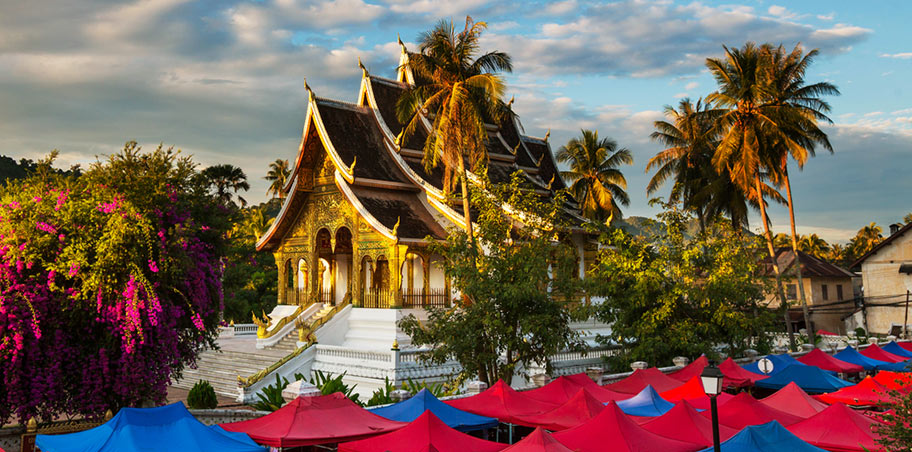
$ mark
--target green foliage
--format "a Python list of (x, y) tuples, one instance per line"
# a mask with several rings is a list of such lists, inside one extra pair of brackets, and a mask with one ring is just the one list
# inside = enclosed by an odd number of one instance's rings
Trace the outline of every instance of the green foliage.
[(767, 310), (758, 308), (757, 302), (763, 299), (764, 291), (756, 276), (760, 250), (759, 243), (735, 231), (726, 222), (712, 221), (706, 233), (688, 240), (684, 234), (685, 226), (689, 219), (688, 214), (666, 204), (666, 210), (659, 215), (664, 230), (649, 241), (631, 236), (620, 230), (607, 231), (601, 238), (602, 245), (597, 264), (589, 279), (597, 282), (596, 293), (605, 297), (605, 301), (596, 308), (597, 317), (612, 325), (614, 337), (600, 337), (601, 342), (620, 345), (621, 353), (611, 359), (614, 368), (624, 368), (632, 361), (646, 361), (655, 365), (670, 362), (674, 356), (696, 357), (703, 353), (713, 355), (715, 345), (724, 345), (729, 355), (736, 355), (749, 346), (763, 348), (765, 341), (763, 334), (771, 320)]
[(275, 411), (282, 407), (285, 402), (281, 392), (288, 386), (289, 382), (287, 379), (283, 378), (276, 374), (276, 383), (273, 385), (269, 385), (263, 388), (262, 392), (257, 394), (259, 401), (253, 404), (254, 409), (261, 411)]
[(394, 402), (390, 394), (397, 388), (385, 376), (385, 385), (375, 391), (365, 405), (366, 406), (374, 406), (390, 404)]
[(883, 424), (878, 423), (874, 425), (874, 432), (880, 436), (875, 442), (882, 445), (884, 450), (893, 451), (903, 451), (912, 450), (912, 414), (912, 392), (902, 393), (895, 391), (890, 391), (891, 401), (883, 406), (885, 411), (880, 414)]
[(430, 383), (425, 381), (417, 382), (409, 378), (403, 385), (403, 389), (405, 389), (414, 395), (424, 389), (426, 389), (437, 398), (455, 395), (459, 393), (459, 385), (454, 382), (443, 383), (443, 382)]
[[(477, 210), (477, 247), (463, 231), (452, 231), (446, 241), (433, 243), (430, 250), (442, 256), (445, 273), (465, 298), (456, 308), (428, 308), (428, 322), (421, 322), (413, 314), (403, 318), (399, 324), (417, 346), (427, 346), (430, 350), (422, 358), (433, 363), (442, 363), (452, 359), (462, 364), (462, 372), (457, 379), (461, 381), (474, 376), (488, 383), (512, 377), (517, 366), (540, 362), (549, 365), (549, 356), (567, 349), (579, 350), (584, 346), (570, 326), (570, 312), (560, 300), (573, 300), (583, 284), (574, 275), (576, 264), (574, 251), (563, 238), (561, 196), (546, 204), (524, 185), (519, 175), (514, 175), (512, 182), (501, 186), (486, 185), (487, 191), (473, 191), (472, 204)], [(509, 205), (513, 212), (513, 218), (504, 214), (503, 204)], [(515, 227), (514, 218), (523, 218), (523, 227)], [(549, 277), (549, 264), (552, 268), (553, 278)]]
[(187, 402), (189, 408), (194, 409), (213, 409), (218, 406), (218, 402), (216, 394), (213, 388), (209, 382), (205, 380), (201, 380), (196, 383), (188, 393)]
[(620, 218), (621, 214), (620, 205), (629, 206), (629, 197), (626, 192), (627, 182), (619, 167), (623, 165), (631, 165), (633, 161), (632, 153), (626, 148), (618, 148), (617, 142), (610, 138), (599, 138), (598, 131), (582, 129), (580, 137), (573, 138), (558, 150), (556, 157), (558, 162), (569, 164), (570, 170), (561, 172), (561, 176), (570, 184), (569, 190), (580, 205), (582, 214), (588, 219), (601, 222), (608, 221), (615, 217)]
[[(309, 382), (319, 389), (323, 395), (327, 395), (339, 392), (343, 394), (348, 398), (359, 405), (363, 405), (359, 398), (359, 394), (353, 392), (357, 385), (349, 385), (343, 382), (346, 371), (334, 377), (330, 374), (319, 371), (314, 371), (314, 378)], [(295, 379), (304, 379), (304, 375), (296, 374)]]

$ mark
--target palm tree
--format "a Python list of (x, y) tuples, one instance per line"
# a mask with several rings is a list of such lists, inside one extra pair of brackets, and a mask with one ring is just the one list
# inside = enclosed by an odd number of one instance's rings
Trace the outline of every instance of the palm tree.
[(774, 102), (765, 71), (768, 60), (761, 48), (748, 41), (741, 50), (725, 47), (726, 59), (707, 58), (706, 65), (718, 83), (718, 89), (707, 97), (708, 101), (725, 111), (718, 118), (717, 125), (722, 136), (713, 158), (713, 163), (717, 170), (728, 170), (734, 182), (753, 197), (759, 206), (764, 233), (776, 281), (777, 293), (787, 325), (791, 350), (795, 349), (794, 335), (788, 312), (788, 307), (766, 209), (765, 193), (762, 180), (765, 172), (770, 171), (770, 162), (777, 160), (772, 157), (773, 144), (782, 142), (790, 146), (793, 142), (777, 122), (779, 106)]
[(902, 223), (905, 224), (912, 223), (912, 213), (907, 213), (903, 218)]
[[(221, 203), (227, 205), (232, 203), (232, 192), (236, 195), (240, 190), (247, 191), (250, 187), (245, 174), (241, 168), (228, 164), (221, 164), (205, 168), (201, 173), (209, 186), (215, 189), (215, 196)], [(242, 206), (246, 204), (246, 200), (238, 195), (237, 197), (239, 202)]]
[(464, 30), (457, 33), (452, 21), (441, 21), (431, 30), (422, 34), (419, 39), (419, 52), (409, 55), (407, 66), (413, 73), (415, 85), (408, 87), (398, 101), (396, 107), (398, 119), (405, 125), (404, 136), (411, 136), (424, 117), (432, 121), (433, 131), (425, 141), (423, 162), (428, 169), (444, 164), (444, 186), (447, 193), (452, 190), (456, 178), (460, 181), (466, 232), (474, 245), (474, 238), (470, 212), (466, 165), (471, 172), (483, 167), (487, 164), (486, 138), (486, 118), (497, 122), (505, 115), (506, 107), (502, 99), (506, 86), (499, 73), (513, 71), (509, 55), (496, 50), (479, 56), (479, 38), (487, 24), (483, 22), (474, 22), (467, 16)]
[(815, 234), (806, 235), (801, 237), (798, 243), (798, 250), (819, 258), (824, 258), (830, 251), (830, 245), (823, 239), (814, 233)]
[[(762, 47), (773, 105), (778, 107), (773, 118), (784, 132), (784, 136), (774, 136), (773, 157), (778, 160), (778, 168), (775, 161), (770, 164), (773, 175), (786, 190), (790, 220), (791, 236), (791, 247), (796, 254), (799, 247), (796, 229), (795, 212), (788, 170), (788, 161), (790, 155), (801, 170), (809, 156), (815, 156), (815, 148), (819, 144), (832, 153), (833, 149), (826, 134), (818, 127), (818, 121), (833, 122), (826, 115), (830, 110), (830, 106), (820, 98), (824, 95), (839, 95), (839, 90), (833, 85), (827, 82), (821, 82), (809, 85), (805, 83), (804, 77), (807, 67), (811, 64), (818, 53), (817, 48), (805, 54), (800, 46), (796, 46), (791, 52), (786, 52), (783, 46), (775, 47), (766, 44)], [(810, 339), (813, 343), (815, 336), (810, 319), (800, 264), (796, 269), (800, 300)]]
[(856, 256), (861, 256), (869, 251), (882, 241), (883, 237), (882, 232), (882, 228), (872, 221), (870, 224), (860, 229), (851, 241), (851, 245)]
[(278, 159), (276, 161), (269, 164), (269, 169), (266, 176), (263, 178), (268, 181), (272, 182), (267, 190), (267, 196), (278, 197), (284, 199), (284, 193), (283, 188), (290, 173), (289, 164), (288, 160)]
[(633, 163), (632, 153), (626, 148), (618, 149), (617, 142), (610, 138), (599, 139), (598, 132), (583, 129), (580, 137), (573, 138), (558, 150), (556, 157), (558, 162), (569, 163), (570, 170), (561, 172), (561, 176), (568, 182), (570, 192), (580, 204), (583, 216), (591, 220), (609, 223), (614, 216), (621, 213), (619, 205), (629, 206), (629, 197), (626, 192), (627, 184), (626, 179), (618, 168), (623, 164), (629, 165)]
[(847, 247), (839, 244), (835, 243), (830, 246), (829, 251), (826, 256), (828, 261), (842, 263), (846, 259)]
[(791, 241), (790, 235), (783, 233), (776, 233), (773, 239), (774, 245), (777, 248), (788, 247)]

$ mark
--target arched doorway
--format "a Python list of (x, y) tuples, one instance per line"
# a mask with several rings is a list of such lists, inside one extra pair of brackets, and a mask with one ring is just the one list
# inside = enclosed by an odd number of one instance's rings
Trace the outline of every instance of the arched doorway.
[(297, 274), (296, 299), (298, 304), (303, 304), (307, 301), (308, 287), (308, 282), (309, 274), (306, 259), (298, 259)]
[(370, 308), (389, 308), (392, 295), (389, 289), (389, 280), (390, 274), (388, 260), (383, 256), (379, 256), (373, 266), (369, 266), (370, 258), (364, 258), (367, 260), (362, 261), (362, 271), (364, 274), (364, 289), (362, 292), (362, 306)]
[(334, 263), (333, 262), (334, 274), (333, 304), (341, 303), (351, 291), (351, 287), (353, 260), (352, 233), (348, 228), (343, 226), (338, 229), (335, 236)]
[(413, 253), (407, 253), (400, 269), (401, 279), (401, 287), (403, 307), (411, 307), (423, 305), (424, 285), (424, 260), (420, 255)]
[(291, 258), (285, 262), (284, 268), (285, 284), (285, 298), (284, 300), (285, 304), (295, 304), (296, 302), (295, 294), (294, 289), (294, 281), (295, 277), (293, 264)]
[(426, 295), (426, 304), (436, 306), (449, 306), (451, 300), (455, 295), (449, 292), (449, 285), (446, 278), (442, 257), (434, 255), (430, 258), (428, 275), (429, 285), (429, 291)]

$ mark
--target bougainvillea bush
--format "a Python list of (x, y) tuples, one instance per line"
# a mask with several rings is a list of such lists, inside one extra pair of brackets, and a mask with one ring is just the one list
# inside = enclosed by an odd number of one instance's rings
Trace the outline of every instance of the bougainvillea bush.
[(108, 409), (164, 401), (168, 384), (187, 365), (192, 364), (202, 347), (214, 345), (221, 306), (221, 264), (222, 242), (228, 222), (228, 211), (209, 195), (191, 160), (167, 148), (144, 154), (134, 143), (128, 143), (123, 151), (93, 165), (82, 177), (68, 177), (42, 172), (0, 189), (0, 361), (0, 421), (78, 414), (97, 417)]

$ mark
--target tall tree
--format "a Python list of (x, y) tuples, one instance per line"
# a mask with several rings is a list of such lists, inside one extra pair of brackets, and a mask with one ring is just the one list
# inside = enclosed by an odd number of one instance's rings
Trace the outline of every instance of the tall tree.
[(871, 222), (869, 225), (865, 226), (858, 231), (856, 235), (851, 241), (851, 247), (856, 257), (859, 257), (871, 250), (875, 246), (881, 242), (883, 238), (883, 229), (874, 222)]
[(912, 223), (912, 213), (907, 213), (903, 218), (902, 223), (905, 224)]
[(789, 235), (784, 233), (776, 233), (773, 239), (774, 245), (776, 248), (787, 247), (790, 245), (791, 239)]
[(288, 160), (282, 159), (276, 159), (275, 161), (269, 164), (269, 169), (264, 179), (271, 182), (271, 183), (267, 190), (267, 196), (275, 197), (284, 198), (283, 188), (290, 173), (289, 163)]
[(720, 170), (728, 169), (733, 181), (753, 196), (759, 205), (762, 223), (776, 281), (777, 293), (787, 326), (790, 348), (795, 349), (794, 335), (788, 312), (788, 304), (776, 255), (773, 238), (767, 213), (763, 180), (770, 168), (770, 163), (776, 160), (773, 156), (773, 145), (782, 142), (790, 146), (794, 142), (777, 121), (780, 107), (771, 95), (766, 68), (769, 63), (764, 51), (753, 43), (749, 42), (740, 49), (724, 48), (726, 56), (722, 59), (707, 58), (706, 65), (718, 84), (718, 89), (707, 97), (708, 101), (725, 110), (717, 122), (722, 137), (713, 158), (713, 165)]
[[(825, 95), (839, 95), (838, 88), (827, 82), (806, 84), (805, 77), (806, 70), (818, 53), (817, 48), (805, 53), (799, 44), (789, 53), (782, 46), (774, 47), (767, 44), (762, 47), (762, 54), (768, 79), (772, 104), (777, 107), (774, 118), (781, 130), (782, 134), (775, 134), (771, 137), (774, 141), (772, 156), (775, 160), (770, 163), (770, 171), (781, 186), (785, 188), (790, 220), (791, 246), (796, 254), (799, 248), (794, 206), (788, 168), (790, 156), (801, 170), (808, 158), (814, 156), (817, 144), (833, 153), (833, 149), (826, 134), (818, 127), (818, 121), (833, 122), (826, 115), (830, 110), (829, 104), (820, 98)], [(810, 319), (801, 266), (796, 267), (800, 301), (810, 340), (815, 341), (814, 329)]]
[[(244, 172), (241, 168), (228, 164), (220, 164), (205, 168), (201, 173), (202, 177), (215, 192), (216, 198), (225, 205), (233, 203), (233, 196), (242, 190), (247, 191), (250, 187)], [(246, 200), (240, 196), (237, 196), (240, 205), (246, 205)]]
[(814, 234), (806, 235), (801, 237), (798, 243), (798, 248), (799, 250), (818, 258), (825, 258), (831, 250), (830, 245), (825, 240), (821, 238), (815, 233)]
[(451, 191), (456, 179), (460, 180), (465, 227), (470, 239), (474, 242), (467, 175), (467, 170), (476, 171), (487, 165), (487, 153), (485, 145), (487, 139), (486, 118), (498, 122), (507, 110), (502, 98), (505, 91), (505, 84), (500, 73), (512, 71), (511, 59), (505, 52), (493, 51), (480, 55), (479, 39), (486, 26), (486, 22), (474, 22), (467, 16), (464, 30), (457, 32), (452, 21), (441, 21), (431, 30), (419, 36), (419, 53), (410, 54), (407, 65), (414, 75), (415, 84), (407, 88), (397, 102), (396, 109), (399, 120), (405, 125), (404, 136), (410, 136), (425, 117), (432, 122), (432, 131), (425, 142), (423, 162), (429, 170), (442, 162), (444, 166), (444, 185), (447, 192)]
[(632, 152), (625, 148), (618, 149), (617, 142), (610, 138), (599, 139), (598, 131), (581, 130), (581, 136), (573, 138), (558, 150), (556, 157), (559, 163), (569, 163), (570, 169), (566, 171), (561, 171), (561, 175), (568, 183), (570, 191), (580, 204), (584, 216), (592, 220), (609, 222), (616, 214), (620, 218), (621, 211), (619, 205), (629, 206), (629, 197), (626, 192), (627, 182), (619, 166), (633, 164)]

